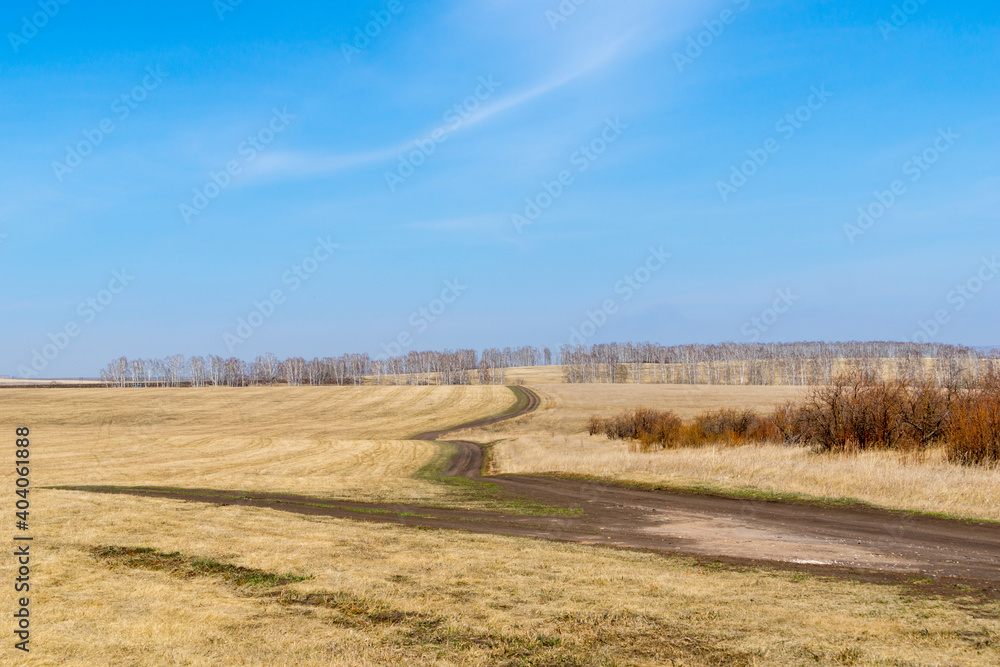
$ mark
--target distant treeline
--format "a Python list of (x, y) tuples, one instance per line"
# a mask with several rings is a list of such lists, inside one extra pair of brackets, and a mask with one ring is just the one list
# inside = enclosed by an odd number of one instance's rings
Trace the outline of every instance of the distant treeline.
[(874, 379), (929, 380), (944, 386), (957, 376), (981, 377), (998, 362), (995, 351), (988, 354), (962, 346), (890, 342), (804, 342), (798, 343), (754, 344), (726, 343), (715, 345), (664, 346), (651, 343), (615, 343), (590, 346), (563, 346), (560, 351), (565, 381), (572, 383), (628, 382), (639, 383), (737, 385), (826, 385), (842, 374), (861, 374)]
[(505, 384), (508, 368), (562, 364), (566, 383), (635, 383), (761, 385), (826, 385), (843, 373), (860, 373), (875, 379), (900, 379), (948, 384), (958, 377), (980, 378), (999, 362), (995, 352), (986, 353), (962, 346), (887, 342), (853, 342), (837, 343), (809, 342), (799, 343), (661, 346), (653, 343), (614, 343), (589, 346), (562, 346), (556, 359), (548, 348), (527, 346), (501, 349), (410, 352), (403, 356), (375, 359), (364, 353), (311, 359), (296, 357), (281, 360), (269, 353), (248, 362), (237, 358), (172, 356), (162, 359), (116, 359), (100, 372), (102, 381), (110, 387), (194, 386), (329, 385), (386, 384), (393, 385), (442, 384), (446, 385)]
[(281, 383), (289, 385), (345, 385), (376, 384), (401, 385), (435, 384), (456, 385), (481, 384), (505, 384), (507, 368), (552, 364), (552, 355), (548, 349), (527, 346), (518, 348), (488, 349), (479, 354), (473, 350), (411, 352), (404, 356), (373, 360), (368, 354), (347, 354), (337, 357), (315, 358), (309, 361), (297, 356), (280, 361), (274, 354), (265, 354), (251, 361), (215, 356), (187, 358), (181, 354), (159, 359), (129, 359), (122, 357), (110, 363), (101, 371), (100, 378), (109, 387), (136, 387), (221, 386), (234, 387), (275, 385)]

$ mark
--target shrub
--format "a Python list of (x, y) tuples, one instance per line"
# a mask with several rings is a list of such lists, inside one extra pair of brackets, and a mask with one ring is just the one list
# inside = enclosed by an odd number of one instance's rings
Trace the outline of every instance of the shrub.
[(697, 416), (685, 433), (685, 443), (696, 446), (710, 443), (723, 443), (732, 445), (776, 439), (775, 428), (751, 409), (721, 409), (720, 410), (707, 412)]
[(954, 396), (953, 389), (943, 388), (926, 381), (908, 385), (900, 381), (876, 380), (863, 375), (838, 377), (830, 386), (814, 389), (797, 412), (793, 409), (792, 428), (798, 427), (801, 443), (815, 445), (820, 451), (858, 451), (877, 449), (923, 450), (943, 439), (950, 423)]
[(969, 465), (974, 464), (995, 464), (1000, 462), (1000, 376), (992, 373), (971, 388), (955, 398), (945, 436), (947, 457), (953, 462)]
[(607, 419), (594, 416), (590, 420), (588, 429), (591, 435), (603, 433), (610, 439), (635, 441), (629, 447), (636, 451), (651, 451), (677, 446), (679, 442), (682, 423), (675, 413), (668, 411), (658, 411), (645, 408), (638, 408)]
[(789, 401), (783, 405), (776, 407), (768, 417), (768, 421), (773, 432), (773, 440), (783, 442), (789, 445), (795, 445), (800, 443), (804, 434), (804, 417), (802, 407)]
[(922, 450), (944, 439), (950, 424), (953, 407), (953, 391), (936, 386), (931, 381), (925, 380), (914, 384), (906, 388), (902, 396), (901, 413), (902, 431), (901, 444), (906, 448)]
[(802, 404), (786, 403), (765, 416), (747, 409), (723, 409), (702, 413), (686, 425), (672, 412), (640, 408), (608, 418), (592, 417), (588, 427), (592, 435), (603, 433), (610, 439), (630, 440), (633, 451), (650, 451), (680, 446), (699, 446), (718, 443), (732, 445), (769, 442), (814, 446), (818, 451), (841, 452), (887, 449), (921, 452), (932, 446), (943, 444), (950, 461), (965, 464), (1000, 464), (1000, 374), (993, 373), (962, 385), (940, 385), (927, 380), (910, 383), (880, 380), (861, 374), (838, 377), (828, 386), (814, 388)]
[(832, 385), (813, 389), (799, 413), (799, 421), (802, 431), (802, 442), (815, 446), (822, 451), (856, 451), (892, 448), (900, 438), (903, 425), (901, 419), (904, 389), (901, 384), (876, 381), (862, 375), (838, 377)]
[(590, 435), (597, 435), (606, 431), (607, 420), (606, 420), (595, 415), (590, 418), (588, 425), (588, 430)]

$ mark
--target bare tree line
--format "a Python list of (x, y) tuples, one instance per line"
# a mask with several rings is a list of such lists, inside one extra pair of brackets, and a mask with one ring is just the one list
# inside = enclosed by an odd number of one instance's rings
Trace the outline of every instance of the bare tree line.
[(605, 382), (644, 382), (672, 384), (755, 385), (826, 385), (841, 374), (859, 374), (876, 379), (902, 379), (910, 381), (930, 381), (940, 386), (951, 384), (960, 376), (976, 381), (998, 364), (995, 351), (988, 354), (962, 346), (889, 342), (847, 342), (835, 343), (815, 342), (760, 344), (725, 343), (717, 345), (686, 345), (669, 347), (647, 342), (599, 344), (589, 347), (564, 345), (560, 351), (565, 381), (572, 383)]
[(223, 386), (234, 387), (274, 385), (280, 383), (291, 385), (314, 384), (361, 384), (371, 364), (367, 355), (346, 355), (336, 358), (314, 359), (308, 362), (299, 357), (279, 361), (273, 354), (265, 354), (250, 362), (233, 357), (227, 359), (219, 356), (193, 357), (187, 359), (182, 355), (174, 355), (164, 360), (154, 359), (129, 359), (122, 357), (110, 363), (100, 373), (101, 380), (109, 387), (136, 387)]
[(282, 360), (269, 353), (251, 361), (215, 356), (186, 358), (179, 354), (162, 359), (116, 359), (100, 372), (106, 386), (137, 387), (309, 385), (444, 385), (505, 384), (508, 368), (562, 364), (565, 381), (573, 383), (639, 383), (741, 385), (829, 385), (839, 374), (859, 374), (876, 379), (901, 379), (917, 382), (928, 381), (942, 387), (962, 378), (976, 380), (1000, 364), (996, 352), (985, 353), (962, 346), (889, 342), (822, 342), (664, 346), (649, 342), (597, 344), (589, 347), (563, 345), (556, 360), (548, 348), (524, 347), (483, 350), (481, 354), (472, 349), (413, 352), (395, 357), (373, 359), (366, 354), (348, 354), (307, 361), (299, 356)]
[(146, 387), (215, 386), (238, 387), (284, 384), (291, 386), (306, 385), (358, 385), (362, 384), (399, 385), (441, 384), (446, 385), (505, 384), (507, 367), (551, 364), (552, 356), (548, 348), (519, 347), (484, 350), (481, 356), (474, 350), (411, 352), (404, 356), (373, 360), (366, 354), (345, 354), (339, 357), (315, 358), (309, 361), (297, 356), (280, 361), (274, 354), (262, 355), (249, 362), (234, 357), (226, 358), (215, 356), (186, 358), (182, 355), (175, 355), (162, 359), (129, 359), (122, 357), (111, 362), (99, 374), (107, 387)]

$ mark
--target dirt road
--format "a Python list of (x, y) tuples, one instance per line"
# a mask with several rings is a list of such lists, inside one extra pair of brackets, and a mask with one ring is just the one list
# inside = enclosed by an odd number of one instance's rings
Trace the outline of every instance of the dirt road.
[[(575, 510), (576, 514), (522, 515), (405, 505), (358, 503), (283, 494), (155, 488), (71, 487), (76, 490), (137, 495), (222, 504), (256, 506), (292, 512), (425, 527), (518, 536), (690, 556), (732, 564), (767, 565), (841, 577), (894, 583), (918, 580), (925, 590), (937, 592), (973, 589), (991, 597), (1000, 597), (1000, 526), (855, 507), (828, 507), (810, 504), (745, 500), (695, 494), (637, 490), (602, 482), (550, 476), (498, 475), (483, 479), (526, 501)], [(451, 441), (458, 451), (444, 474), (479, 480), (483, 462), (482, 446), (466, 441)], [(522, 416), (536, 409), (540, 398), (528, 388), (515, 388), (519, 404), (509, 413), (442, 431), (419, 434), (414, 439), (440, 440), (450, 432)]]

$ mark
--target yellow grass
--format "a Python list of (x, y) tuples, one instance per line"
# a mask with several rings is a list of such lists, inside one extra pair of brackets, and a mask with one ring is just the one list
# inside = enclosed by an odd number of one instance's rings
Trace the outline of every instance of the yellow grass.
[(672, 410), (686, 420), (701, 412), (725, 407), (740, 406), (766, 411), (789, 400), (800, 400), (806, 393), (808, 388), (783, 386), (660, 385), (649, 384), (557, 384), (553, 385), (533, 385), (546, 400), (542, 411), (531, 419), (541, 428), (555, 428), (572, 433), (595, 412), (612, 412), (639, 406), (646, 406)]
[[(524, 539), (419, 530), (242, 507), (39, 489), (52, 484), (167, 484), (352, 495), (363, 498), (437, 498), (438, 489), (411, 477), (436, 452), (431, 444), (401, 440), (408, 435), (503, 411), (514, 399), (504, 387), (351, 387), (177, 390), (11, 390), (0, 393), (0, 433), (26, 423), (33, 428), (32, 665), (608, 665), (937, 664), (996, 665), (1000, 659), (1000, 606), (913, 597), (902, 589), (755, 570), (739, 572), (698, 565), (689, 560)], [(501, 437), (518, 436), (500, 447), (536, 446), (564, 457), (594, 404), (609, 411), (663, 396), (681, 413), (734, 400), (734, 394), (669, 387), (636, 387), (605, 397), (594, 386), (546, 388), (542, 414), (518, 419)], [(350, 608), (283, 603), (278, 590), (237, 589), (216, 577), (179, 577), (168, 572), (113, 567), (91, 555), (92, 548), (109, 545), (152, 548), (277, 573), (311, 577), (285, 587), (285, 594), (331, 593)], [(779, 389), (740, 394), (762, 407), (785, 398)], [(0, 559), (0, 579), (13, 580), (13, 558)], [(10, 545), (12, 523), (0, 521), (0, 541)], [(2, 488), (13, 489), (13, 469), (0, 473)], [(3, 664), (20, 664), (7, 647)], [(536, 419), (551, 429), (540, 438)], [(595, 438), (587, 447), (615, 446)]]
[(545, 399), (539, 413), (470, 435), (483, 442), (501, 440), (492, 449), (491, 472), (526, 473), (557, 472), (598, 476), (618, 480), (668, 484), (678, 486), (707, 485), (721, 491), (756, 489), (831, 498), (853, 498), (883, 506), (995, 520), (1000, 520), (1000, 468), (968, 468), (948, 463), (939, 452), (930, 452), (922, 462), (896, 452), (870, 452), (855, 456), (816, 454), (807, 449), (781, 446), (710, 447), (674, 450), (648, 454), (629, 452), (626, 444), (586, 434), (587, 419), (593, 414), (608, 416), (623, 409), (642, 406), (673, 410), (686, 419), (702, 411), (724, 407), (749, 407), (764, 411), (779, 403), (802, 395), (807, 390), (789, 387), (741, 387), (650, 385), (562, 385), (539, 386)]
[[(995, 665), (1000, 658), (1000, 606), (980, 607), (910, 596), (900, 589), (763, 571), (736, 572), (696, 565), (688, 560), (521, 539), (429, 531), (284, 514), (272, 510), (41, 490), (35, 496), (38, 512), (31, 665), (432, 665), (627, 664), (631, 665), (924, 664)], [(331, 608), (281, 604), (274, 593), (237, 590), (212, 577), (181, 578), (164, 572), (111, 567), (88, 552), (95, 545), (150, 547), (278, 573), (313, 577), (288, 587), (291, 591), (336, 593), (351, 601), (353, 617)], [(391, 612), (396, 620), (366, 622), (371, 608)], [(11, 559), (1, 560), (0, 575), (10, 581)], [(0, 540), (9, 541), (6, 522)]]
[(85, 385), (97, 387), (105, 384), (98, 380), (64, 379), (35, 379), (13, 378), (0, 378), (0, 387), (15, 387), (22, 388), (26, 386), (39, 385), (48, 386)]
[(626, 443), (608, 441), (604, 436), (543, 435), (523, 436), (496, 446), (493, 451), (492, 468), (494, 472), (517, 473), (557, 472), (598, 476), (614, 480), (666, 484), (681, 487), (707, 486), (720, 491), (737, 491), (755, 489), (830, 498), (853, 498), (884, 506), (1000, 521), (1000, 473), (994, 469), (965, 468), (948, 463), (940, 452), (931, 453), (923, 463), (916, 463), (892, 452), (867, 452), (856, 456), (816, 454), (806, 449), (773, 445), (669, 450), (650, 454), (629, 452)]
[(170, 389), (32, 389), (0, 391), (0, 432), (13, 433), (15, 426), (29, 425), (34, 443), (34, 485), (89, 485), (172, 486), (284, 492), (373, 500), (436, 501), (445, 493), (439, 486), (412, 476), (438, 454), (438, 444), (402, 440), (413, 434), (503, 412), (515, 399), (506, 387), (314, 387)]
[(505, 369), (505, 383), (514, 385), (519, 384), (535, 385), (544, 384), (558, 384), (563, 382), (564, 374), (563, 366), (559, 365), (555, 366), (516, 367)]

